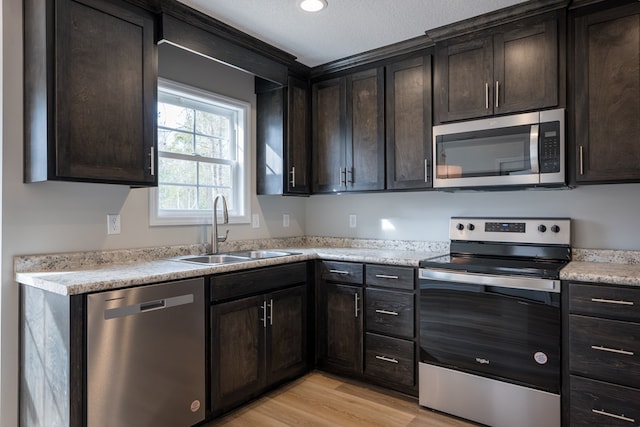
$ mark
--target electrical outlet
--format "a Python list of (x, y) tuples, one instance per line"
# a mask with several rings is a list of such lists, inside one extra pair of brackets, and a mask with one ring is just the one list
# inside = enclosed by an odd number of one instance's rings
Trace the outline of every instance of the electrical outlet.
[(285, 213), (284, 215), (283, 213), (283, 227), (286, 228), (290, 226), (290, 215)]
[(357, 218), (355, 214), (350, 214), (349, 217), (349, 227), (351, 228), (355, 228), (357, 224)]
[(252, 217), (252, 228), (259, 228), (260, 224), (259, 215), (257, 214), (253, 214)]
[(118, 214), (107, 214), (107, 234), (120, 234), (121, 232), (121, 224), (120, 215)]

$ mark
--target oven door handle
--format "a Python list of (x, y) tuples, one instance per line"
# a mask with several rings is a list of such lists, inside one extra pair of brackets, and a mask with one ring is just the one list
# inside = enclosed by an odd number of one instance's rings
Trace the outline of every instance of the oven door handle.
[(444, 281), (445, 282), (455, 282), (469, 284), (510, 288), (542, 291), (560, 293), (560, 281), (558, 280), (528, 277), (522, 276), (510, 276), (483, 274), (464, 272), (430, 268), (421, 268), (419, 271), (419, 279)]

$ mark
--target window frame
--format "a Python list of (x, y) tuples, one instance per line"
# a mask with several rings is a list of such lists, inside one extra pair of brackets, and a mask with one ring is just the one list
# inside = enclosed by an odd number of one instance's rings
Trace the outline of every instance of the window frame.
[[(196, 102), (201, 102), (237, 111), (238, 117), (236, 128), (236, 166), (232, 166), (233, 180), (236, 188), (232, 188), (237, 202), (236, 208), (229, 211), (229, 224), (250, 224), (250, 217), (251, 143), (251, 103), (221, 95), (213, 92), (163, 78), (158, 78), (158, 104), (162, 96), (161, 93), (165, 93), (171, 96), (180, 96)], [(149, 221), (151, 226), (200, 225), (212, 224), (212, 210), (159, 210), (159, 185), (149, 190)], [(199, 156), (193, 157), (176, 154), (165, 157), (197, 161), (203, 158)], [(159, 148), (157, 157), (161, 157)], [(157, 138), (158, 127), (156, 127), (156, 136)], [(160, 173), (159, 168), (156, 173)]]

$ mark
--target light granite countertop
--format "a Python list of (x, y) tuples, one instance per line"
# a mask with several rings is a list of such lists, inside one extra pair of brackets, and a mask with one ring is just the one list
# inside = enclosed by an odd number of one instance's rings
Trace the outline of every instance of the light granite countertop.
[(342, 248), (323, 247), (313, 248), (290, 247), (278, 249), (297, 253), (290, 256), (247, 261), (238, 263), (217, 265), (203, 265), (168, 259), (152, 260), (137, 262), (90, 265), (82, 265), (77, 268), (67, 266), (56, 270), (54, 260), (47, 264), (47, 271), (28, 271), (16, 272), (15, 280), (19, 283), (63, 295), (73, 295), (181, 279), (295, 262), (318, 259), (417, 267), (420, 260), (440, 255), (445, 251), (422, 250), (418, 251), (392, 249)]
[[(322, 237), (296, 237), (290, 238), (232, 242), (222, 247), (221, 252), (252, 249), (271, 249), (284, 250), (297, 253), (290, 256), (218, 265), (204, 265), (173, 260), (170, 258), (206, 252), (207, 248), (204, 244), (156, 248), (128, 249), (98, 252), (19, 256), (14, 259), (15, 280), (19, 283), (63, 295), (73, 295), (215, 274), (316, 259), (417, 267), (420, 260), (448, 253), (449, 249), (448, 242), (433, 242), (357, 239)], [(573, 260), (560, 273), (560, 280), (640, 286), (640, 251), (599, 250), (595, 249), (573, 249)]]

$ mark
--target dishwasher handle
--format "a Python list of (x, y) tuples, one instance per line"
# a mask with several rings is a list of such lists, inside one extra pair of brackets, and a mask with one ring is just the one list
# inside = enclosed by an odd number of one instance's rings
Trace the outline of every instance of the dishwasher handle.
[(104, 319), (106, 320), (118, 318), (145, 313), (153, 311), (162, 310), (170, 308), (194, 303), (194, 294), (186, 294), (183, 295), (156, 300), (147, 301), (139, 303), (107, 309), (104, 312)]

